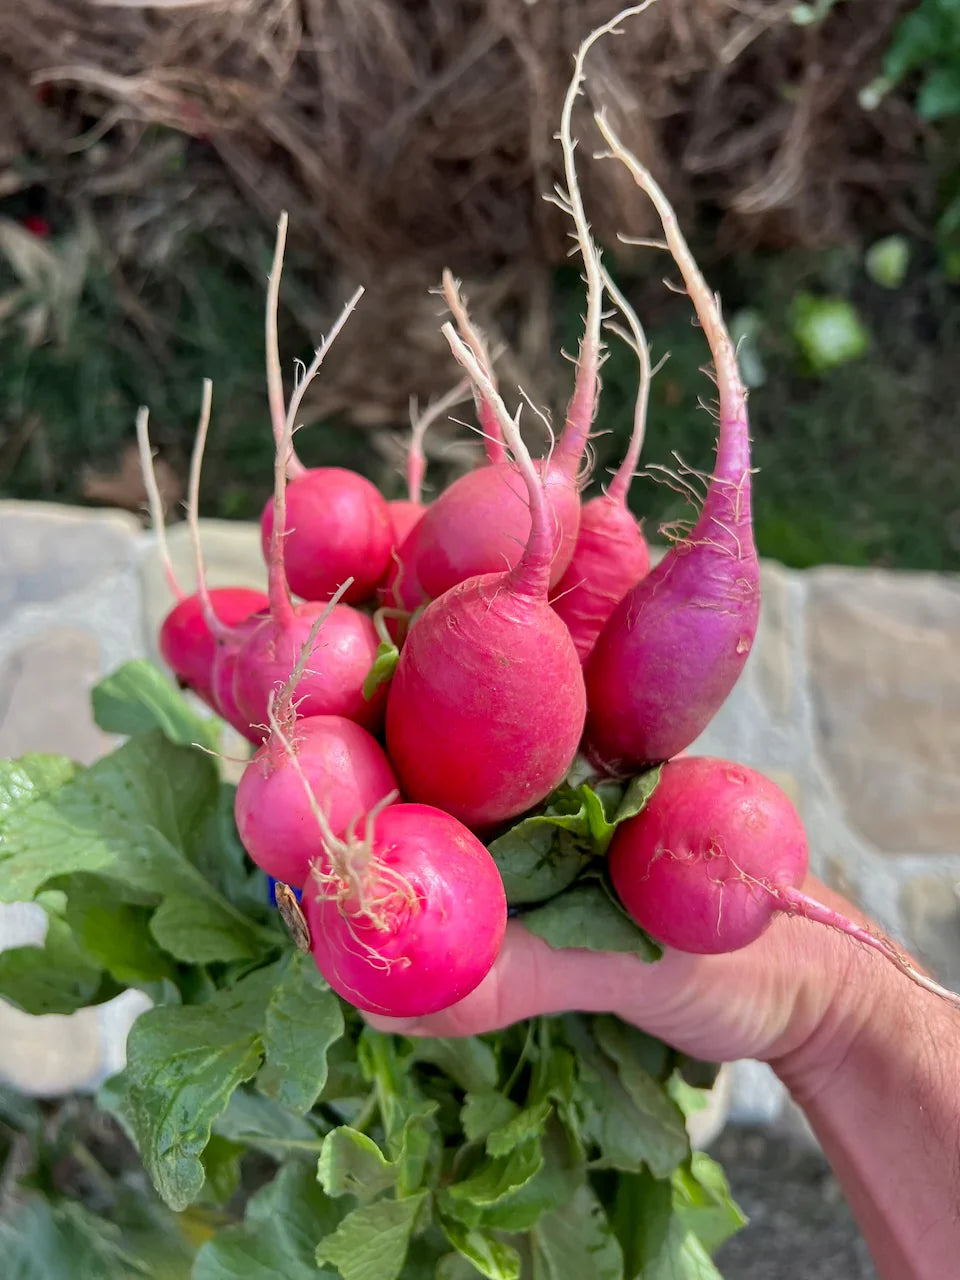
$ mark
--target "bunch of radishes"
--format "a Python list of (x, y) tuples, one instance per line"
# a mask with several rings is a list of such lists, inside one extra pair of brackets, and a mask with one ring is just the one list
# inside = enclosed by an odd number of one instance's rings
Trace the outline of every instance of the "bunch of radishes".
[[(441, 1009), (469, 994), (495, 963), (508, 911), (499, 871), (483, 842), (549, 799), (581, 751), (600, 775), (627, 777), (668, 761), (645, 811), (621, 825), (608, 852), (611, 881), (631, 917), (661, 942), (693, 952), (729, 952), (757, 938), (777, 910), (801, 914), (854, 934), (928, 986), (888, 942), (831, 913), (797, 890), (807, 868), (807, 845), (795, 810), (779, 788), (749, 769), (716, 759), (673, 759), (693, 742), (728, 696), (751, 650), (758, 619), (759, 575), (751, 521), (751, 473), (745, 395), (727, 329), (660, 188), (600, 114), (596, 121), (611, 151), (651, 199), (714, 360), (719, 426), (715, 469), (704, 481), (700, 517), (650, 572), (646, 543), (625, 502), (643, 434), (650, 370), (645, 338), (636, 316), (605, 271), (591, 239), (577, 184), (570, 121), (588, 47), (619, 18), (588, 38), (578, 56), (561, 123), (567, 190), (557, 198), (573, 219), (587, 286), (585, 327), (567, 419), (553, 448), (534, 461), (499, 392), (488, 353), (449, 274), (442, 289), (453, 320), (441, 330), (467, 379), (442, 407), (471, 387), (488, 457), (425, 507), (421, 494), (423, 417), (410, 447), (408, 500), (389, 503), (366, 478), (340, 468), (306, 469), (292, 446), (302, 396), (360, 295), (355, 295), (284, 403), (275, 319), (287, 222), (281, 218), (267, 305), (268, 390), (276, 448), (274, 493), (261, 518), (269, 594), (237, 589), (206, 591), (198, 558), (199, 593), (179, 599), (161, 627), (160, 650), (177, 676), (257, 746), (236, 790), (236, 821), (243, 844), (258, 867), (302, 893), (306, 937), (319, 968), (334, 989), (365, 1011), (412, 1017)], [(624, 319), (641, 371), (633, 438), (607, 494), (581, 505), (597, 398), (604, 294)], [(211, 404), (207, 384), (191, 475), (189, 509), (195, 518), (200, 464)], [(144, 461), (150, 464), (144, 411), (139, 424)]]

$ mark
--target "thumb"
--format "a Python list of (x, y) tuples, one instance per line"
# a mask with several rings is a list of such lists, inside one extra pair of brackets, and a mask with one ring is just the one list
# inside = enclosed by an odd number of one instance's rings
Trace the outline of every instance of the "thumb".
[(675, 999), (683, 979), (677, 968), (687, 968), (677, 952), (652, 966), (629, 954), (553, 948), (515, 921), (508, 922), (504, 941), (495, 964), (477, 988), (458, 1003), (438, 1013), (415, 1019), (392, 1019), (365, 1013), (368, 1024), (381, 1031), (410, 1036), (456, 1037), (484, 1033), (533, 1016), (563, 1012), (620, 1012), (640, 999), (647, 1015), (657, 1021), (657, 1011)]

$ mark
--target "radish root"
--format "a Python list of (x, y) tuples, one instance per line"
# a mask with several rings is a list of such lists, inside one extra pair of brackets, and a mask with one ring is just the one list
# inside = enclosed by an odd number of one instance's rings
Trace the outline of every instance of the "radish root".
[(186, 598), (174, 571), (165, 529), (165, 510), (157, 481), (149, 435), (149, 409), (142, 405), (137, 412), (136, 429), (141, 472), (147, 496), (150, 519), (156, 538), (165, 581), (171, 593), (178, 603)]

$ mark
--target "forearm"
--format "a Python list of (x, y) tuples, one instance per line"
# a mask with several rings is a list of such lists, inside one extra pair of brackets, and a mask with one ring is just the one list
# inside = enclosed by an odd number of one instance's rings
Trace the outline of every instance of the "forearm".
[(913, 988), (897, 973), (860, 949), (850, 958), (834, 1006), (813, 1035), (797, 1049), (772, 1064), (806, 1114), (842, 1186), (884, 1280), (939, 1280), (960, 1273), (960, 1014), (934, 996)]

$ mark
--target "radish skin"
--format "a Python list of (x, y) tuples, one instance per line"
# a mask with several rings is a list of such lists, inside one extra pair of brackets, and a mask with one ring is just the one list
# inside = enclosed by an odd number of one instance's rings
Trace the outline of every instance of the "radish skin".
[(470, 578), (433, 601), (411, 627), (389, 689), (386, 730), (388, 753), (407, 797), (443, 809), (473, 829), (483, 829), (506, 820), (535, 805), (560, 783), (575, 755), (585, 716), (585, 696), (579, 660), (567, 629), (547, 603), (552, 537), (543, 485), (515, 424), (470, 350), (448, 323), (442, 329), (455, 355), (497, 410), (504, 436), (514, 454), (527, 490), (533, 517), (524, 553), (514, 569)]
[[(240, 838), (252, 860), (266, 873), (300, 890), (306, 883), (311, 862), (321, 856), (322, 841), (298, 775), (288, 764), (287, 751), (273, 734), (258, 748), (240, 779), (235, 798), (235, 817)], [(397, 781), (384, 752), (374, 738), (358, 724), (339, 716), (316, 716), (297, 719), (287, 739), (335, 836), (343, 839), (354, 826), (361, 830), (364, 816), (397, 789)]]
[(738, 372), (735, 353), (718, 307), (691, 255), (668, 201), (649, 173), (624, 147), (602, 113), (596, 121), (614, 156), (622, 161), (652, 200), (661, 219), (669, 249), (680, 270), (714, 359), (719, 400), (719, 431), (715, 464), (697, 524), (638, 585), (625, 595), (602, 630), (585, 669), (590, 712), (587, 727), (587, 748), (592, 760), (608, 772), (627, 775), (680, 753), (702, 732), (733, 688), (753, 645), (759, 613), (759, 569), (751, 519), (751, 467), (745, 391)]
[(919, 972), (887, 936), (869, 930), (807, 895), (800, 888), (808, 870), (808, 845), (801, 821), (789, 798), (771, 780), (744, 766), (712, 757), (683, 757), (663, 765), (659, 783), (642, 812), (619, 826), (609, 849), (609, 870), (615, 890), (632, 919), (662, 944), (691, 954), (724, 954), (746, 947), (764, 932), (778, 911), (836, 929), (880, 954), (918, 985), (960, 1006), (960, 998)]
[(311, 935), (312, 954), (323, 977), (339, 995), (365, 1011), (392, 1017), (418, 1017), (442, 1010), (464, 998), (482, 981), (494, 963), (503, 939), (507, 914), (502, 879), (490, 853), (471, 832), (445, 812), (422, 804), (394, 804), (382, 810), (372, 819), (365, 854), (366, 864), (356, 881), (331, 874), (316, 876), (305, 888), (302, 903)]
[(629, 335), (611, 325), (636, 353), (641, 368), (631, 438), (626, 453), (606, 493), (590, 500), (583, 506), (577, 542), (571, 563), (557, 586), (552, 599), (553, 607), (569, 628), (582, 662), (586, 661), (604, 624), (626, 592), (647, 574), (650, 562), (649, 549), (640, 527), (627, 506), (627, 497), (643, 443), (651, 375), (650, 361), (645, 336), (635, 312), (604, 271), (605, 285), (629, 324)]

